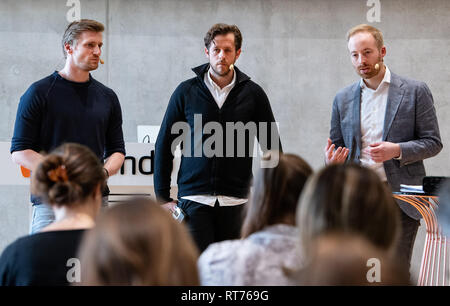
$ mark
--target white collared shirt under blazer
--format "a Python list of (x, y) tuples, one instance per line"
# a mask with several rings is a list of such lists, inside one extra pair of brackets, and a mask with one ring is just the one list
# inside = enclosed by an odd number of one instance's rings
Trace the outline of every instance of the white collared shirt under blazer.
[(372, 160), (369, 154), (365, 153), (366, 149), (370, 148), (370, 144), (382, 141), (384, 123), (389, 89), (391, 78), (391, 74), (387, 66), (386, 68), (385, 75), (378, 88), (374, 90), (368, 87), (362, 79), (360, 80), (361, 92), (361, 115), (360, 119), (361, 123), (361, 141), (362, 147), (360, 160), (362, 165), (370, 168), (376, 172), (382, 181), (387, 181), (385, 170), (382, 162), (378, 163)]

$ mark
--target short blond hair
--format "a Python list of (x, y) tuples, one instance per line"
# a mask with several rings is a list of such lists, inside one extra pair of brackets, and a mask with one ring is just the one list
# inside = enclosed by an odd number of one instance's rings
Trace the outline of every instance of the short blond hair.
[(374, 38), (376, 42), (377, 46), (379, 50), (384, 46), (383, 34), (380, 30), (372, 26), (365, 24), (360, 24), (350, 29), (347, 33), (347, 43), (351, 37), (356, 34), (362, 32), (367, 32), (371, 34)]
[(63, 36), (62, 41), (62, 46), (63, 52), (65, 59), (67, 56), (65, 46), (67, 44), (74, 46), (77, 40), (83, 32), (91, 31), (92, 32), (102, 32), (106, 29), (103, 24), (97, 21), (88, 19), (81, 19), (81, 20), (70, 23), (66, 29)]

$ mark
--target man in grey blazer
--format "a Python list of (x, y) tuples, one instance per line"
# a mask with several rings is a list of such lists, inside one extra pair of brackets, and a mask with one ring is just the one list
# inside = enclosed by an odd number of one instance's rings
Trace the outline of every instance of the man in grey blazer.
[[(376, 171), (382, 180), (388, 183), (393, 191), (399, 191), (400, 184), (421, 185), (425, 172), (423, 160), (436, 155), (441, 151), (442, 145), (432, 95), (425, 83), (402, 77), (390, 72), (389, 68), (384, 65), (383, 59), (386, 54), (382, 33), (377, 29), (368, 25), (359, 25), (349, 31), (347, 37), (352, 64), (361, 80), (339, 91), (334, 99), (332, 113), (330, 136), (325, 151), (326, 164), (350, 161), (357, 162)], [(399, 201), (402, 229), (402, 234), (399, 244), (399, 253), (409, 264), (411, 257), (415, 238), (419, 224), (420, 214), (409, 204)]]

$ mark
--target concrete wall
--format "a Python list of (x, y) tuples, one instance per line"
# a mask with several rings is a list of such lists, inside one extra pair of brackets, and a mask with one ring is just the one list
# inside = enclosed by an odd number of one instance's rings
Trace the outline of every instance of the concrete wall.
[[(204, 63), (203, 36), (211, 25), (217, 22), (233, 23), (239, 25), (244, 37), (242, 54), (236, 65), (264, 88), (270, 99), (275, 116), (279, 122), (285, 151), (300, 154), (317, 169), (323, 165), (322, 151), (328, 135), (332, 100), (338, 89), (357, 80), (346, 48), (345, 33), (351, 27), (360, 23), (368, 23), (367, 12), (371, 9), (365, 0), (239, 0), (230, 1), (200, 0), (128, 0), (81, 0), (81, 17), (97, 19), (107, 26), (103, 56), (107, 63), (93, 73), (94, 77), (114, 89), (119, 97), (123, 111), (125, 141), (130, 142), (136, 141), (136, 127), (141, 124), (160, 125), (170, 95), (180, 82), (194, 75), (190, 68)], [(450, 67), (449, 63), (450, 35), (447, 30), (450, 23), (450, 0), (381, 0), (381, 22), (373, 23), (384, 32), (387, 51), (385, 61), (393, 72), (427, 82), (434, 96), (444, 148), (438, 156), (425, 161), (429, 175), (450, 175), (450, 156), (449, 152), (450, 124), (446, 119), (450, 117), (449, 100)], [(67, 24), (66, 14), (70, 8), (65, 0), (1, 0), (0, 5), (0, 99), (2, 107), (0, 114), (0, 141), (7, 141), (11, 139), (19, 98), (31, 83), (61, 68), (64, 62), (60, 44), (62, 34)], [(0, 250), (18, 236), (27, 233), (28, 196), (26, 187), (2, 186), (0, 190), (2, 195), (0, 221)]]

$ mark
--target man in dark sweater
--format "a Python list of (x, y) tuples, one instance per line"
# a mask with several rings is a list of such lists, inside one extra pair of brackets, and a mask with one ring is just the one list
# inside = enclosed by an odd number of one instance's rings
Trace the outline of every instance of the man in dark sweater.
[[(101, 54), (103, 25), (97, 21), (85, 19), (71, 23), (67, 28), (62, 39), (63, 52), (66, 59), (65, 67), (61, 71), (53, 73), (49, 76), (32, 84), (21, 98), (18, 108), (11, 148), (12, 159), (16, 163), (33, 171), (42, 158), (41, 151), (48, 152), (65, 142), (71, 142), (83, 144), (90, 148), (104, 164), (105, 172), (107, 176), (117, 173), (123, 163), (125, 151), (122, 128), (122, 117), (120, 105), (116, 94), (110, 89), (94, 79), (89, 72), (97, 69)], [(35, 233), (50, 223), (54, 221), (55, 217), (50, 207), (46, 204), (41, 202), (39, 198), (31, 196), (31, 201), (33, 205), (33, 214), (31, 228), (31, 233)], [(107, 203), (108, 190), (104, 190), (104, 202)]]
[[(206, 55), (210, 63), (192, 69), (197, 76), (180, 84), (172, 95), (161, 126), (156, 143), (154, 185), (157, 198), (163, 203), (165, 208), (171, 211), (177, 206), (184, 211), (189, 229), (201, 252), (211, 243), (224, 240), (239, 238), (242, 221), (242, 210), (247, 200), (252, 174), (252, 163), (253, 141), (256, 135), (263, 150), (281, 150), (277, 126), (267, 97), (262, 88), (252, 81), (234, 65), (241, 52), (242, 37), (238, 27), (224, 24), (216, 24), (207, 33), (204, 39)], [(178, 201), (174, 201), (170, 196), (170, 179), (175, 145), (182, 139), (183, 152), (177, 181), (178, 187)], [(180, 129), (184, 132), (179, 136)]]

